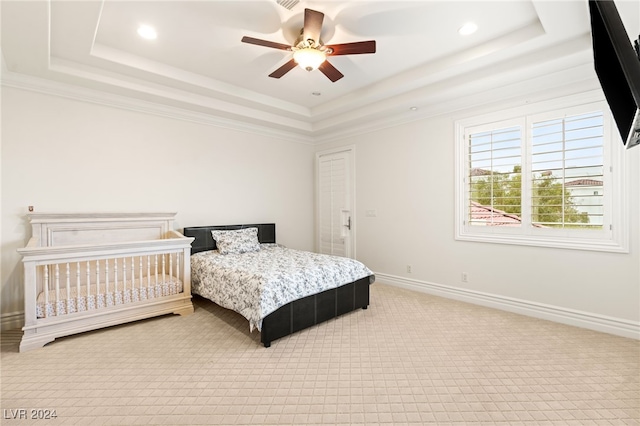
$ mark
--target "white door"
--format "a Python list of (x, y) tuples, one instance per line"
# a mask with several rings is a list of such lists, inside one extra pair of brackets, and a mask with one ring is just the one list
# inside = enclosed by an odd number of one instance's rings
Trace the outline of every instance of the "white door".
[(319, 153), (317, 159), (318, 217), (318, 249), (320, 253), (349, 257), (354, 257), (355, 253), (353, 242), (355, 230), (353, 212), (354, 198), (353, 153), (353, 149), (342, 150), (342, 151)]

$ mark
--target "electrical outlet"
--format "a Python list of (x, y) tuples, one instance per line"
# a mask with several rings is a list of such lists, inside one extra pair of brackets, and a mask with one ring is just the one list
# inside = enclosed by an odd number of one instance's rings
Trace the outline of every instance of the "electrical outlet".
[(407, 273), (412, 273), (412, 267), (411, 265), (407, 265), (406, 268)]
[(461, 281), (465, 283), (469, 282), (468, 281), (468, 274), (466, 272), (462, 272), (461, 277)]

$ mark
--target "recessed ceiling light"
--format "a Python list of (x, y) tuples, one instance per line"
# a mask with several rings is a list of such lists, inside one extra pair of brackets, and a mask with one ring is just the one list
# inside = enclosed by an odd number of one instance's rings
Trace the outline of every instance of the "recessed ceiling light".
[(312, 92), (311, 94), (314, 96), (320, 96), (321, 94), (321, 92)]
[(140, 25), (138, 28), (137, 33), (143, 38), (150, 40), (156, 39), (157, 38), (157, 34), (156, 30), (152, 27), (148, 25)]
[(469, 35), (474, 33), (477, 31), (478, 27), (475, 23), (471, 22), (468, 22), (458, 29), (459, 34), (462, 35)]
[(418, 109), (419, 108), (415, 106), (411, 106), (409, 109), (412, 111), (417, 111)]

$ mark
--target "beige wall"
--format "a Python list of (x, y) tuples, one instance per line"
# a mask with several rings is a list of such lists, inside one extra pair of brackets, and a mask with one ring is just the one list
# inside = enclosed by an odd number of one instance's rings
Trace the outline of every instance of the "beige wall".
[(31, 232), (26, 219), (27, 207), (32, 204), (38, 212), (177, 212), (175, 227), (220, 224), (276, 222), (279, 242), (288, 246), (308, 250), (313, 250), (313, 146), (278, 140), (253, 133), (242, 132), (65, 99), (12, 88), (2, 87), (2, 236), (2, 265), (0, 290), (3, 325), (23, 310), (22, 270), (17, 248), (24, 246)]
[[(22, 310), (22, 274), (16, 249), (25, 245), (29, 232), (25, 218), (29, 204), (41, 212), (108, 211), (178, 211), (176, 228), (196, 225), (267, 221), (278, 223), (278, 240), (291, 247), (312, 250), (314, 230), (314, 152), (345, 145), (356, 146), (356, 217), (358, 258), (380, 276), (430, 291), (441, 285), (449, 296), (459, 290), (477, 298), (485, 294), (492, 301), (516, 301), (536, 312), (549, 307), (553, 315), (578, 315), (594, 321), (617, 322), (636, 330), (640, 316), (640, 149), (628, 150), (630, 239), (631, 253), (622, 254), (454, 241), (454, 122), (463, 115), (497, 111), (509, 105), (497, 104), (420, 120), (315, 146), (298, 144), (252, 134), (80, 102), (4, 87), (2, 91), (2, 267), (0, 289), (3, 324)], [(468, 272), (469, 283), (460, 282), (461, 271)], [(377, 217), (365, 217), (365, 211), (376, 209)], [(406, 264), (412, 265), (412, 274), (406, 273)]]
[[(627, 151), (629, 192), (628, 196), (631, 252), (627, 254), (458, 241), (454, 240), (454, 122), (461, 117), (495, 111), (510, 106), (503, 103), (421, 120), (318, 146), (318, 151), (334, 148), (342, 145), (356, 145), (357, 200), (356, 215), (358, 258), (379, 274), (378, 281), (387, 279), (393, 283), (430, 292), (488, 304), (552, 319), (557, 316), (578, 317), (583, 322), (603, 323), (614, 328), (637, 330), (640, 317), (640, 172), (640, 147)], [(461, 272), (467, 272), (469, 280), (466, 284), (461, 281)], [(377, 217), (366, 217), (366, 210), (376, 210)], [(407, 274), (406, 265), (412, 265), (412, 272)]]

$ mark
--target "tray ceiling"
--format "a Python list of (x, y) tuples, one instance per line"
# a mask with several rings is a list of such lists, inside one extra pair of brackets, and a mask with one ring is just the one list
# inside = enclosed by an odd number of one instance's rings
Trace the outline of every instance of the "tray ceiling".
[[(153, 105), (227, 123), (239, 123), (310, 142), (376, 123), (408, 119), (418, 111), (436, 111), (446, 103), (452, 105), (465, 94), (489, 93), (513, 83), (583, 66), (590, 61), (589, 19), (586, 1), (301, 1), (289, 11), (274, 1), (5, 1), (1, 2), (2, 30), (3, 83), (47, 86), (54, 83), (77, 94), (80, 89), (113, 102), (124, 99), (144, 105)], [(302, 26), (305, 7), (325, 13), (321, 40), (331, 44), (376, 39), (377, 53), (334, 57), (329, 61), (346, 76), (333, 84), (321, 72), (296, 68), (278, 80), (267, 75), (289, 60), (292, 53), (239, 42), (244, 35), (292, 45)], [(152, 25), (158, 34), (155, 40), (142, 39), (136, 32), (140, 24)], [(473, 35), (461, 36), (457, 29), (471, 20), (479, 27)], [(623, 5), (632, 16), (635, 6)]]

